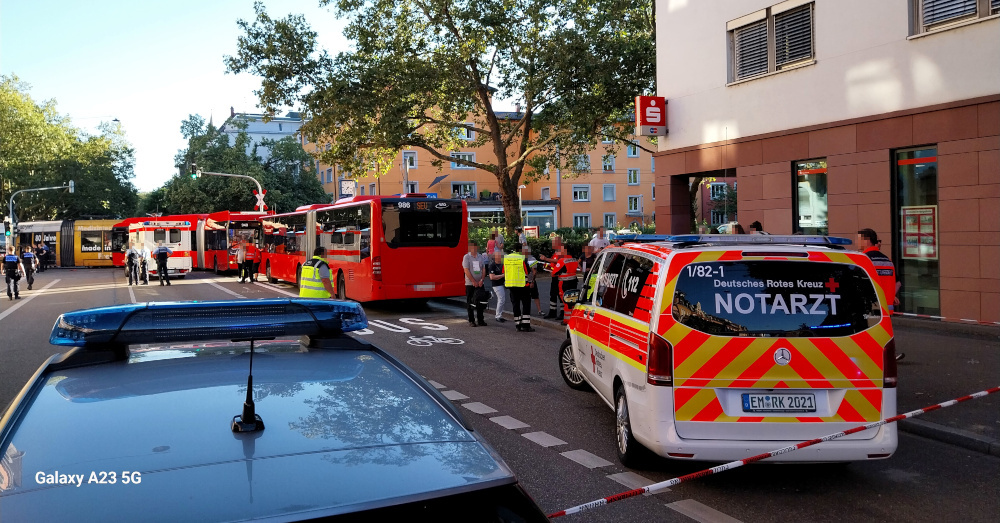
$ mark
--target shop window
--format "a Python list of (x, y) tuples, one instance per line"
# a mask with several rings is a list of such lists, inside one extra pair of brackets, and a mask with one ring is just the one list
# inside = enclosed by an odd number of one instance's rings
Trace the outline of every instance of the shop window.
[(896, 215), (894, 260), (897, 268), (897, 280), (900, 284), (898, 295), (901, 311), (921, 314), (938, 315), (940, 310), (938, 179), (937, 151), (933, 146), (916, 149), (903, 150), (895, 152), (895, 187), (897, 211)]
[(795, 232), (811, 235), (826, 235), (828, 231), (827, 213), (828, 209), (827, 188), (827, 167), (826, 158), (796, 162), (793, 175), (796, 189), (793, 193), (793, 225)]

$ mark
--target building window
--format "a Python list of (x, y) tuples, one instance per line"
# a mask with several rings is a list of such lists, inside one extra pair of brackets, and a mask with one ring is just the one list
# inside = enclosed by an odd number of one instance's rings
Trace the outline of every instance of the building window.
[[(732, 58), (730, 81), (738, 81), (786, 68), (814, 59), (813, 3), (782, 11), (774, 12), (772, 7), (739, 19), (735, 23), (744, 23), (735, 27), (728, 27), (730, 35), (730, 49)], [(773, 47), (773, 55), (768, 51)]]
[[(461, 139), (471, 141), (475, 139), (475, 131), (467, 127), (458, 127), (456, 129), (457, 138)], [(464, 122), (464, 126), (470, 126), (473, 125), (469, 122)]]
[(365, 195), (365, 188), (362, 184), (360, 187), (359, 185), (359, 195)]
[(541, 199), (544, 200), (550, 200), (550, 188), (546, 187), (545, 187), (541, 189)]
[(603, 184), (603, 201), (615, 201), (616, 197), (616, 190), (615, 192), (616, 186), (613, 184)]
[(640, 157), (639, 156), (639, 149), (637, 145), (633, 145), (631, 144), (627, 146), (627, 157), (634, 158)]
[(372, 183), (373, 184), (369, 184), (369, 195), (376, 195), (376, 184)]
[(725, 211), (721, 210), (711, 210), (711, 225), (715, 226), (724, 224), (728, 222), (728, 217)]
[(655, 183), (651, 185), (652, 199), (654, 202), (655, 200)]
[(792, 194), (795, 201), (793, 205), (793, 224), (795, 231), (805, 234), (824, 235), (828, 234), (827, 213), (827, 166), (826, 159), (811, 160), (796, 162), (794, 175), (796, 191)]
[(608, 173), (613, 173), (615, 169), (615, 159), (614, 155), (607, 155), (602, 158), (602, 168), (603, 172)]
[(468, 198), (476, 196), (476, 184), (472, 182), (454, 182), (451, 184), (452, 196), (458, 198)]
[(332, 168), (328, 168), (327, 170), (326, 183), (332, 183), (333, 179), (333, 170)]
[[(451, 157), (467, 161), (468, 162), (475, 162), (475, 153), (458, 152), (456, 153), (451, 153)], [(457, 163), (458, 162), (451, 162), (451, 169), (474, 169), (475, 167), (470, 166)]]
[(573, 214), (573, 226), (577, 228), (590, 228), (590, 214)]
[(404, 163), (408, 169), (413, 169), (417, 167), (417, 151), (402, 151), (402, 158)]
[(651, 157), (651, 172), (655, 172), (655, 158), (653, 157)]
[(616, 213), (604, 213), (604, 224), (605, 228), (613, 230), (615, 229), (617, 224)]
[(590, 185), (581, 185), (579, 186), (573, 186), (572, 190), (573, 192), (573, 201), (578, 202), (590, 202)]
[(728, 188), (726, 183), (722, 182), (714, 182), (709, 185), (710, 189), (710, 199), (721, 199), (725, 197)]
[(1000, 0), (991, 0), (987, 1), (981, 0), (911, 0), (911, 17), (914, 22), (914, 34), (932, 31), (949, 26), (953, 24), (985, 17), (1000, 13)]
[(628, 185), (639, 185), (640, 181), (640, 173), (639, 169), (635, 168), (629, 168), (627, 171), (627, 181)]
[(408, 181), (406, 185), (406, 193), (419, 193), (419, 183), (416, 181)]
[(641, 214), (642, 210), (641, 205), (641, 196), (628, 196), (628, 214), (631, 215)]
[(589, 172), (590, 170), (590, 156), (586, 154), (582, 154), (577, 157), (576, 164), (576, 171)]

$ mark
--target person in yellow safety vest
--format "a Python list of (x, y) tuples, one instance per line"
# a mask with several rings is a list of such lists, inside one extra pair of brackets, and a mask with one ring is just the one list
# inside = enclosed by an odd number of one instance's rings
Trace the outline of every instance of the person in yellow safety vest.
[(305, 298), (330, 298), (336, 294), (331, 281), (330, 267), (324, 259), (326, 252), (325, 247), (318, 247), (314, 250), (313, 257), (302, 266), (299, 287), (299, 296)]
[(516, 252), (506, 255), (503, 260), (505, 286), (510, 289), (514, 318), (517, 331), (528, 332), (534, 331), (530, 324), (530, 290), (527, 276), (530, 270), (527, 261), (527, 255), (531, 253), (527, 245), (522, 245), (522, 255)]

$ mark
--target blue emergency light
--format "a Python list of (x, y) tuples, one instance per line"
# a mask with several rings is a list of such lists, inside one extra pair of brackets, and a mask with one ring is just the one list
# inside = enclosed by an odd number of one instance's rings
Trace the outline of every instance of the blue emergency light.
[(789, 235), (749, 234), (692, 234), (669, 236), (666, 241), (681, 243), (742, 244), (787, 244), (810, 245), (852, 245), (852, 240), (846, 238), (827, 236)]
[(262, 339), (286, 336), (319, 336), (359, 330), (367, 327), (367, 318), (360, 304), (345, 301), (317, 299), (262, 299), (254, 300), (167, 302), (122, 305), (71, 311), (58, 316), (50, 336), (50, 343), (54, 345), (96, 348), (112, 344), (123, 345), (146, 343), (165, 343), (219, 339)]

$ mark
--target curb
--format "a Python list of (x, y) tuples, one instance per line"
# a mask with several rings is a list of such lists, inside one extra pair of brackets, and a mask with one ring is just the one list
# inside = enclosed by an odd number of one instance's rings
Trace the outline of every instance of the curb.
[(970, 450), (1000, 457), (1000, 441), (966, 430), (947, 426), (913, 418), (899, 421), (899, 430)]

